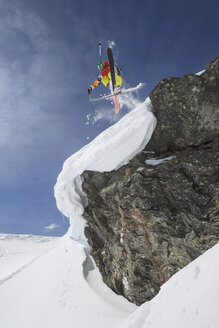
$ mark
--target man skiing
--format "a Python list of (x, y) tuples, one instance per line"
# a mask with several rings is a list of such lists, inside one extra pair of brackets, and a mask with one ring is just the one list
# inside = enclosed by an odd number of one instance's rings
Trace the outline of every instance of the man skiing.
[[(102, 83), (107, 87), (110, 87), (111, 76), (109, 62), (105, 60), (104, 62), (100, 62), (98, 65), (98, 69), (99, 69), (101, 73), (100, 74), (98, 77), (98, 79), (93, 82), (88, 89), (88, 93), (90, 96), (91, 91), (96, 87)], [(114, 65), (115, 77), (116, 87), (118, 87), (122, 85), (123, 81), (120, 71), (116, 65)]]
[[(100, 70), (100, 74), (97, 79), (97, 80), (92, 83), (88, 89), (89, 98), (91, 103), (102, 100), (111, 99), (114, 101), (115, 109), (115, 114), (119, 114), (119, 98), (122, 94), (130, 92), (134, 92), (140, 89), (144, 85), (140, 82), (139, 85), (133, 88), (127, 88), (129, 89), (122, 88), (123, 79), (118, 68), (114, 63), (113, 53), (111, 47), (107, 47), (106, 51), (107, 53), (108, 61), (102, 62), (101, 57), (101, 42), (99, 42), (99, 54), (100, 58), (98, 68)], [(110, 88), (111, 93), (107, 95), (102, 96), (98, 98), (91, 98), (91, 91), (96, 87), (101, 84), (102, 82), (106, 87)]]

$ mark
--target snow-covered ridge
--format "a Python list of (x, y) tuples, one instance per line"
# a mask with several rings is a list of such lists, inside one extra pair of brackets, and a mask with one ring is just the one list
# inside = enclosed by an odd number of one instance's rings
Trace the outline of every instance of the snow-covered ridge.
[(92, 170), (101, 172), (114, 170), (128, 163), (130, 159), (134, 157), (138, 153), (143, 150), (150, 139), (156, 125), (156, 119), (151, 110), (152, 106), (149, 97), (145, 102), (139, 103), (137, 107), (125, 116), (118, 122), (104, 131), (91, 142), (66, 160), (62, 170), (58, 177), (55, 187), (55, 196), (58, 208), (66, 217), (70, 218), (72, 237), (76, 240), (84, 240), (84, 227), (86, 223), (82, 216), (86, 202), (81, 186), (82, 182), (80, 175), (86, 170)]

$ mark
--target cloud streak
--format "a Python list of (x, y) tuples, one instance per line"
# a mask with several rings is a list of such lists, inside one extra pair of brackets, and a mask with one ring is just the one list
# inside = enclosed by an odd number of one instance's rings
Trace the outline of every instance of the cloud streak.
[(54, 223), (53, 223), (48, 226), (46, 226), (45, 225), (44, 230), (49, 231), (51, 231), (57, 228), (59, 228), (59, 225)]

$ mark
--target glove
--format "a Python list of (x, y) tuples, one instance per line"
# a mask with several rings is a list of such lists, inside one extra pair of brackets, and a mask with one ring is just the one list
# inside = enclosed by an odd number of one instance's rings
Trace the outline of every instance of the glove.
[(90, 88), (89, 86), (88, 91), (89, 96), (92, 90), (91, 86)]

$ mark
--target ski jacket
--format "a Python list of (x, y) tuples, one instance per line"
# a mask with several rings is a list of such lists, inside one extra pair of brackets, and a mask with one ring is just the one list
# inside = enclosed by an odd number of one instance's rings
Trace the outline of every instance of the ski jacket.
[[(111, 75), (110, 70), (109, 63), (108, 61), (104, 61), (105, 65), (102, 72), (101, 73), (98, 77), (98, 79), (92, 83), (91, 88), (93, 89), (98, 86), (98, 85), (102, 83), (107, 87), (111, 79)], [(115, 74), (116, 84), (116, 86), (120, 86), (122, 84), (123, 80), (121, 76), (117, 74)]]
[(108, 61), (104, 61), (105, 65), (103, 68), (103, 69), (100, 75), (99, 75), (97, 80), (93, 82), (91, 86), (93, 90), (93, 88), (94, 88), (103, 82), (105, 86), (110, 82), (108, 81), (109, 82), (105, 81), (109, 79), (104, 78), (110, 73), (110, 69)]
[[(110, 82), (111, 78), (111, 74), (110, 72), (105, 76), (104, 76), (101, 82), (107, 87)], [(122, 77), (120, 76), (122, 75), (115, 74), (115, 78), (116, 84), (117, 87), (121, 85), (122, 85), (123, 81)]]
[(99, 76), (101, 78), (102, 76), (102, 78), (107, 75), (108, 75), (108, 74), (110, 71), (109, 62), (108, 61), (104, 61), (105, 65), (103, 70)]

